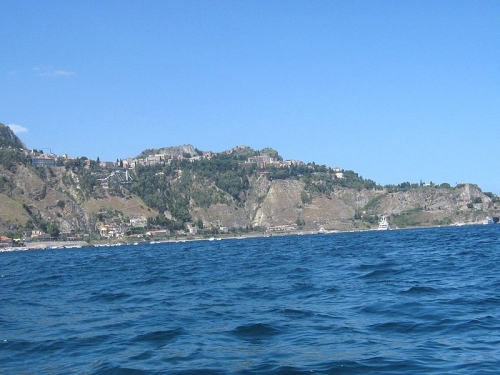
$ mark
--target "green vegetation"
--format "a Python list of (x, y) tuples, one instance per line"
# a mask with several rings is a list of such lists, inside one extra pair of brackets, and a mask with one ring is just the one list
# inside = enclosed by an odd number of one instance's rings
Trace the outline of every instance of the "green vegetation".
[(35, 212), (27, 205), (23, 203), (23, 207), (30, 216), (30, 220), (28, 220), (24, 228), (26, 230), (30, 230), (38, 228), (44, 232), (49, 234), (51, 237), (55, 238), (59, 237), (60, 231), (59, 226), (54, 222), (43, 219), (39, 213)]
[(80, 196), (84, 199), (88, 199), (91, 196), (94, 191), (94, 190), (98, 185), (98, 181), (95, 175), (93, 175), (90, 171), (84, 170), (79, 173)]
[(371, 199), (365, 206), (364, 209), (367, 211), (373, 211), (377, 209), (380, 205), (381, 202), (385, 196), (385, 194), (380, 194)]
[(306, 191), (302, 191), (301, 194), (301, 200), (303, 204), (310, 204), (312, 202), (312, 198), (311, 197)]
[[(238, 160), (228, 155), (222, 155), (209, 159), (203, 159), (192, 162), (187, 160), (172, 160), (170, 164), (150, 166), (138, 166), (135, 170), (135, 181), (131, 184), (130, 191), (143, 199), (148, 206), (156, 209), (161, 213), (158, 218), (150, 220), (149, 225), (154, 226), (161, 226), (174, 229), (182, 226), (184, 222), (188, 222), (192, 220), (189, 210), (192, 207), (209, 207), (214, 204), (221, 203), (229, 203), (228, 199), (240, 202), (244, 191), (249, 188), (249, 178), (254, 174), (254, 168), (241, 166)], [(174, 219), (169, 219), (164, 215), (167, 211)]]
[[(237, 205), (243, 205), (247, 196), (250, 180), (261, 172), (268, 180), (287, 179), (302, 179), (305, 183), (305, 191), (301, 194), (302, 204), (310, 203), (315, 195), (324, 194), (328, 195), (333, 192), (335, 188), (345, 187), (360, 189), (381, 188), (370, 180), (365, 180), (352, 171), (343, 171), (344, 178), (337, 178), (333, 169), (322, 165), (311, 164), (280, 167), (269, 165), (263, 172), (255, 165), (249, 165), (241, 162), (246, 160), (241, 155), (233, 154), (219, 154), (210, 159), (190, 160), (180, 160), (174, 159), (169, 163), (160, 164), (153, 166), (139, 166), (135, 169), (134, 180), (130, 187), (130, 192), (137, 195), (143, 199), (147, 205), (159, 211), (161, 216), (151, 221), (150, 225), (157, 226), (176, 227), (183, 222), (193, 221), (189, 214), (190, 208), (199, 207), (206, 208), (218, 203), (227, 204), (232, 202)], [(266, 152), (274, 157), (279, 157), (274, 150), (268, 149), (261, 152)], [(168, 219), (164, 216), (167, 211), (174, 219)]]
[(302, 179), (305, 183), (305, 190), (312, 194), (324, 194), (328, 195), (334, 192), (335, 188), (370, 189), (381, 188), (373, 180), (365, 180), (356, 173), (352, 171), (342, 171), (343, 178), (337, 177), (333, 168), (329, 168), (323, 165), (316, 165), (315, 163), (296, 165), (288, 167), (267, 166), (266, 170), (269, 180), (282, 179)]
[(491, 192), (485, 192), (484, 194), (489, 197), (492, 201), (492, 203), (496, 203), (500, 202), (500, 197), (495, 194)]
[(434, 225), (439, 226), (444, 226), (449, 225), (453, 222), (451, 218), (450, 217), (446, 217), (441, 220), (435, 220), (431, 223)]
[(27, 164), (27, 160), (22, 151), (15, 149), (0, 149), (0, 165), (4, 166), (8, 171), (14, 172), (17, 164), (21, 164), (25, 165)]
[(419, 226), (421, 223), (417, 220), (416, 215), (419, 211), (413, 211), (413, 210), (401, 214), (399, 215), (393, 215), (391, 219), (391, 224), (392, 226), (396, 226), (400, 228), (403, 228), (413, 226)]

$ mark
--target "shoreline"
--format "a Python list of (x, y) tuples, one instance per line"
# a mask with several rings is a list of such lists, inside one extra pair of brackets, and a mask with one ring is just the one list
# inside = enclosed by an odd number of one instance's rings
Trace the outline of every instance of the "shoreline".
[[(172, 243), (202, 241), (216, 241), (234, 239), (263, 238), (274, 237), (291, 236), (312, 235), (317, 234), (319, 235), (345, 233), (364, 232), (378, 231), (378, 228), (372, 228), (368, 229), (358, 229), (341, 231), (339, 230), (330, 230), (320, 231), (316, 230), (298, 231), (279, 233), (248, 233), (237, 235), (222, 235), (207, 237), (190, 237), (180, 238), (140, 240), (136, 241), (129, 239), (125, 241), (100, 240), (91, 242), (85, 241), (52, 241), (26, 242), (24, 246), (14, 247), (12, 246), (0, 248), (0, 252), (22, 251), (35, 250), (58, 249), (66, 249), (90, 247), (109, 247), (131, 245)], [(483, 225), (480, 223), (465, 223), (461, 225), (454, 224), (443, 226), (408, 227), (404, 228), (391, 228), (390, 231), (398, 230), (419, 229), (446, 227), (466, 226), (473, 225)]]
[(14, 247), (10, 246), (8, 247), (0, 248), (0, 252), (15, 251), (39, 250), (52, 249), (65, 249), (86, 247), (90, 247), (92, 246), (89, 242), (85, 241), (42, 241), (38, 242), (27, 242), (22, 246), (18, 246)]

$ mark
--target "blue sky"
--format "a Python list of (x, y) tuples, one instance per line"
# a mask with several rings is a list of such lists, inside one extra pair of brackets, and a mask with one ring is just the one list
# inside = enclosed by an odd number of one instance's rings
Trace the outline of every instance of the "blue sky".
[(205, 151), (222, 151), (242, 144), (257, 149), (272, 147), (284, 157), (352, 170), (381, 184), (424, 181), (456, 183), (469, 182), (500, 195), (498, 164), (500, 101), (500, 1), (204, 1), (43, 1), (3, 0), (0, 27), (3, 56), (0, 62), (0, 122), (11, 125), (28, 147), (107, 161), (136, 156), (144, 149), (189, 144)]

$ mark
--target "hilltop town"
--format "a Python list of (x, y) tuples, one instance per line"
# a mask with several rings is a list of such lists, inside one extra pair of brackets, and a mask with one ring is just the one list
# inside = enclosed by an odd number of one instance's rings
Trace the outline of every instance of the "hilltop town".
[(25, 242), (57, 240), (76, 241), (125, 241), (162, 240), (172, 238), (200, 238), (226, 235), (273, 234), (374, 229), (382, 215), (388, 217), (394, 227), (403, 227), (480, 223), (486, 217), (499, 217), (500, 205), (498, 197), (468, 182), (456, 185), (406, 182), (396, 185), (380, 186), (371, 180), (360, 177), (353, 171), (294, 160), (284, 160), (275, 149), (254, 150), (246, 146), (238, 146), (221, 152), (201, 151), (190, 145), (145, 150), (138, 156), (115, 161), (91, 160), (85, 157), (76, 158), (28, 148), (4, 125), (0, 125), (0, 247)]

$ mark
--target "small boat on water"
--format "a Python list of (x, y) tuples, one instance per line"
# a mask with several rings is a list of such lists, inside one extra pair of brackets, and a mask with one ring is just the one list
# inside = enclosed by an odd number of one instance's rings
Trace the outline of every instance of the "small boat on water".
[(482, 224), (487, 225), (494, 224), (494, 220), (491, 218), (487, 216), (482, 222)]
[(379, 223), (378, 230), (388, 230), (390, 229), (390, 225), (385, 216), (382, 216), (382, 218)]

